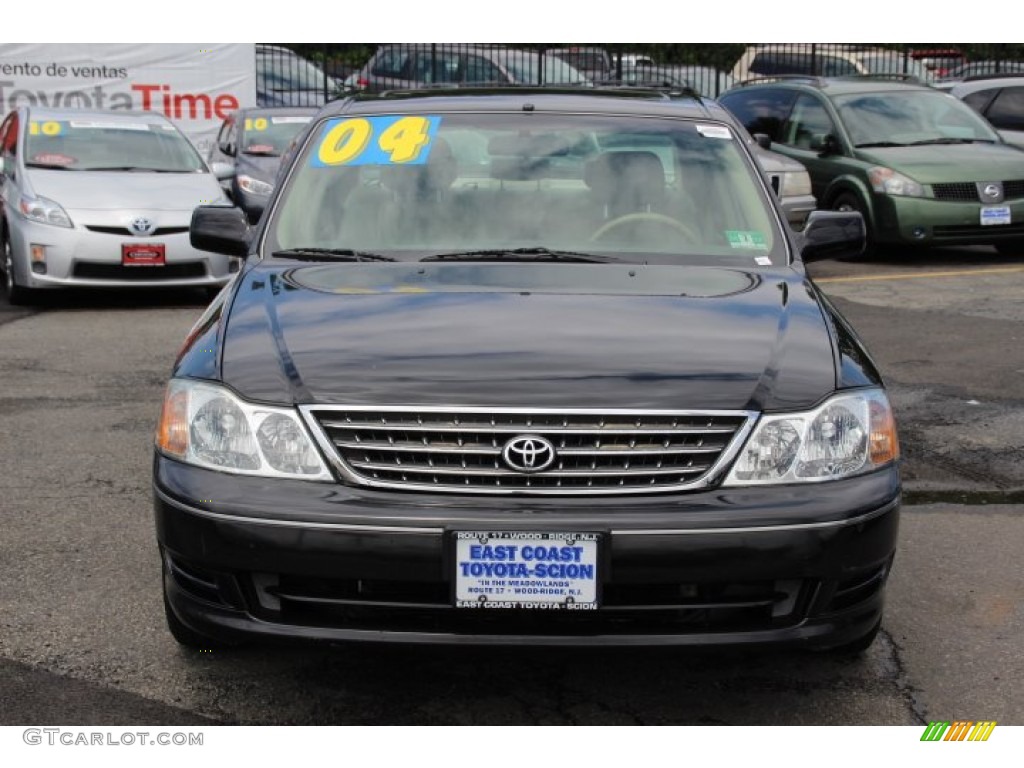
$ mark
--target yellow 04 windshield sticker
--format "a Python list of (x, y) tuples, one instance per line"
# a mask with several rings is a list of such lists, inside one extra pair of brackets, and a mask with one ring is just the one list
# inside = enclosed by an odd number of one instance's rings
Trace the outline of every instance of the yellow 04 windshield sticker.
[(332, 119), (327, 122), (321, 131), (318, 142), (309, 162), (312, 167), (322, 168), (337, 166), (378, 165), (416, 165), (425, 164), (429, 157), (431, 146), (441, 122), (441, 116), (383, 116)]

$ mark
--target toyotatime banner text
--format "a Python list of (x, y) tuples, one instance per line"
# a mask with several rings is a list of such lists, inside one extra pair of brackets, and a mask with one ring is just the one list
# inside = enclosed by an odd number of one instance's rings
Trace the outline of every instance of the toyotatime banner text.
[(185, 133), (205, 156), (224, 117), (238, 108), (256, 104), (255, 44), (0, 44), (0, 108), (4, 115), (22, 105), (61, 108), (152, 111), (166, 115)]

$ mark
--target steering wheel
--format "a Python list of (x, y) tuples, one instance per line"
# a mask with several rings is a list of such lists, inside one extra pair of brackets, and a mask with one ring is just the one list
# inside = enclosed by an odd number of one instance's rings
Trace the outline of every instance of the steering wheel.
[(693, 229), (679, 220), (663, 214), (648, 212), (637, 212), (624, 215), (609, 221), (604, 224), (593, 233), (590, 239), (593, 242), (600, 241), (610, 232), (622, 226), (634, 223), (656, 224), (668, 227), (683, 235), (689, 242), (695, 244), (702, 240)]

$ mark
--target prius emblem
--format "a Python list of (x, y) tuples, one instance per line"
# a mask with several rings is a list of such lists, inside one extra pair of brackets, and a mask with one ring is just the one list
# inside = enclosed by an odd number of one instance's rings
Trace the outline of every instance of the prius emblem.
[(147, 236), (153, 234), (156, 228), (155, 224), (150, 219), (143, 217), (139, 217), (134, 219), (130, 222), (129, 227), (133, 233), (139, 236)]
[(502, 458), (508, 467), (518, 472), (527, 473), (536, 473), (548, 468), (555, 461), (556, 455), (555, 449), (552, 443), (543, 437), (532, 435), (523, 435), (512, 438), (505, 444), (502, 454)]

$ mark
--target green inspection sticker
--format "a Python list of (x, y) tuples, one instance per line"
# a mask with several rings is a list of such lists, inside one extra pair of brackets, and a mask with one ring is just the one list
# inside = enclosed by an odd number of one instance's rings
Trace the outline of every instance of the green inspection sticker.
[(729, 230), (725, 232), (730, 247), (737, 249), (757, 250), (766, 251), (770, 249), (764, 234), (756, 231), (749, 231)]

